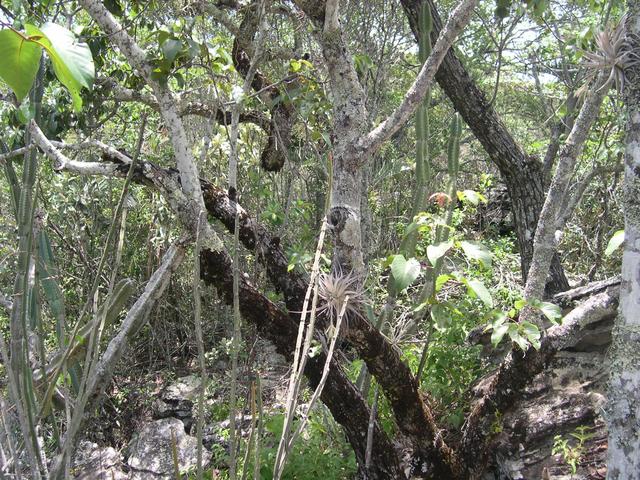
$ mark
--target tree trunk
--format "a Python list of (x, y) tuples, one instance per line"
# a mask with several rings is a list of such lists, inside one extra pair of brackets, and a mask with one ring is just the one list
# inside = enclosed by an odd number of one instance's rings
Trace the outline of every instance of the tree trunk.
[[(542, 165), (540, 161), (525, 154), (475, 83), (453, 51), (449, 50), (436, 75), (436, 80), (452, 102), (455, 110), (459, 112), (500, 172), (509, 192), (521, 257), (521, 270), (524, 281), (527, 277), (533, 253), (533, 239), (539, 215), (545, 200), (545, 184)], [(567, 290), (569, 286), (557, 254), (553, 260), (546, 290), (548, 295), (557, 292)], [(401, 0), (416, 40), (418, 37), (418, 18), (420, 6), (424, 0)], [(442, 27), (442, 21), (432, 0), (428, 0), (433, 18), (432, 41), (436, 40)]]
[[(611, 480), (629, 480), (640, 479), (640, 351), (638, 347), (640, 340), (640, 245), (640, 65), (636, 64), (625, 68), (625, 102), (627, 106), (627, 120), (624, 191), (625, 245), (623, 256), (619, 314), (613, 333), (611, 356), (611, 372), (607, 413), (609, 433), (607, 478)], [(636, 0), (628, 0), (627, 37), (627, 48), (629, 52), (640, 52), (640, 3)]]

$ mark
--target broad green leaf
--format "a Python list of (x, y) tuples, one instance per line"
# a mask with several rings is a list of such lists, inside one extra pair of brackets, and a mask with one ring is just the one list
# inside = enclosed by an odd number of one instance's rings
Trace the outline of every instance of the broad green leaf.
[(171, 66), (175, 59), (182, 49), (183, 45), (179, 40), (171, 39), (167, 39), (162, 45), (162, 50), (164, 58), (164, 65), (168, 68)]
[(51, 60), (57, 78), (68, 90), (72, 96), (74, 110), (80, 111), (82, 107), (82, 101), (80, 94), (82, 86), (91, 90), (95, 76), (95, 69), (90, 49), (86, 43), (78, 42), (73, 33), (61, 26), (51, 23), (47, 23), (40, 29), (32, 25), (26, 24), (26, 30), (30, 36), (45, 48)]
[(549, 302), (541, 302), (536, 305), (545, 316), (552, 322), (556, 323), (562, 318), (562, 314), (561, 310), (559, 306)]
[(0, 33), (0, 76), (14, 92), (19, 102), (26, 97), (32, 86), (38, 71), (42, 48), (37, 44), (30, 41), (22, 35), (15, 31), (10, 29), (2, 29)]
[(417, 260), (413, 258), (406, 260), (403, 255), (396, 255), (391, 264), (391, 271), (393, 278), (393, 285), (396, 292), (400, 292), (412, 284), (418, 276), (420, 272), (420, 264)]
[(517, 328), (513, 329), (514, 328), (510, 328), (509, 331), (509, 335), (512, 341), (516, 343), (520, 348), (521, 350), (526, 351), (529, 345), (529, 343), (527, 339), (521, 335)]
[(436, 278), (435, 285), (435, 293), (439, 292), (447, 281), (453, 278), (451, 275), (445, 274), (441, 274)]
[(447, 308), (442, 304), (436, 304), (431, 307), (430, 315), (435, 323), (435, 328), (441, 331), (449, 327), (451, 323), (451, 319)]
[(624, 241), (625, 237), (624, 230), (617, 230), (613, 235), (609, 241), (607, 246), (605, 252), (604, 251), (605, 256), (609, 256), (617, 249), (621, 246)]
[(483, 283), (480, 280), (475, 279), (471, 280), (468, 280), (467, 284), (469, 288), (484, 304), (490, 308), (493, 308), (493, 301), (492, 297), (490, 293)]
[(540, 347), (540, 340), (541, 334), (539, 329), (536, 325), (526, 321), (521, 324), (524, 334), (527, 339), (532, 345), (534, 348), (539, 349)]
[(490, 268), (492, 263), (492, 257), (491, 253), (482, 243), (474, 241), (461, 241), (460, 244), (466, 256), (470, 259), (476, 260), (480, 262), (484, 267)]
[(508, 323), (502, 324), (493, 329), (491, 337), (491, 342), (494, 348), (500, 343), (505, 335), (509, 328), (509, 324)]
[(436, 244), (427, 246), (427, 257), (431, 264), (435, 266), (436, 261), (444, 256), (449, 249), (453, 246), (453, 241), (447, 241), (443, 242), (440, 242)]

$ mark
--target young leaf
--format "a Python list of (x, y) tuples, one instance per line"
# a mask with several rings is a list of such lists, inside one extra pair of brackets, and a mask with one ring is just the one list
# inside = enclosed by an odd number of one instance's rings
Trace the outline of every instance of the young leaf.
[[(510, 328), (509, 331), (509, 335), (512, 341), (516, 343), (519, 346), (521, 350), (526, 351), (529, 345), (529, 344), (526, 338), (521, 335), (517, 328)], [(515, 327), (515, 324), (511, 324), (514, 325)]]
[(535, 349), (540, 349), (540, 341), (541, 333), (536, 325), (526, 321), (521, 324), (525, 336)]
[(399, 292), (411, 285), (416, 279), (420, 272), (420, 263), (414, 258), (406, 260), (403, 255), (396, 255), (391, 264), (391, 271), (393, 278), (393, 284), (396, 291)]
[(490, 308), (493, 308), (493, 302), (492, 297), (490, 293), (483, 283), (480, 280), (474, 279), (467, 282), (469, 289), (481, 300)]
[(26, 97), (32, 86), (38, 71), (41, 54), (41, 47), (35, 43), (30, 41), (16, 31), (9, 29), (4, 29), (0, 31), (0, 64), (0, 76), (14, 92), (19, 102)]
[(28, 34), (43, 47), (45, 48), (52, 62), (54, 71), (59, 81), (68, 89), (72, 98), (74, 110), (79, 111), (82, 107), (82, 101), (80, 94), (82, 86), (91, 90), (95, 76), (95, 69), (91, 52), (87, 44), (78, 42), (72, 32), (63, 27), (49, 22), (40, 29), (27, 23), (26, 28)]
[(436, 261), (445, 255), (448, 250), (453, 246), (453, 241), (448, 241), (444, 242), (440, 242), (436, 244), (427, 246), (427, 257), (432, 265), (435, 265)]
[(492, 258), (491, 253), (482, 243), (474, 241), (461, 241), (460, 245), (464, 252), (466, 256), (470, 259), (476, 260), (480, 262), (482, 266), (490, 268), (492, 263)]
[(607, 246), (605, 252), (604, 251), (605, 256), (609, 256), (617, 249), (621, 246), (625, 239), (624, 230), (617, 230), (613, 235), (609, 241)]

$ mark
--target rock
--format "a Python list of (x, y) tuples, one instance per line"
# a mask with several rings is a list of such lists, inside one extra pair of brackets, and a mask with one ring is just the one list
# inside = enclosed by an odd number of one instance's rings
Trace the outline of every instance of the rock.
[[(228, 455), (230, 452), (230, 446), (228, 440), (225, 439), (221, 433), (221, 428), (216, 425), (204, 425), (203, 432), (203, 439), (202, 437), (203, 444), (208, 450), (213, 451), (222, 448)], [(191, 434), (195, 436), (196, 434), (196, 425), (192, 425)]]
[(155, 400), (153, 404), (154, 418), (160, 419), (172, 417), (179, 418), (184, 424), (186, 432), (190, 429), (193, 422), (193, 414), (192, 412), (194, 401), (197, 397), (201, 384), (200, 378), (194, 375), (189, 375), (179, 379), (165, 388), (161, 393), (159, 398)]
[(128, 478), (126, 474), (121, 469), (123, 465), (121, 454), (111, 447), (100, 447), (95, 443), (84, 441), (79, 442), (73, 463), (73, 478), (77, 480), (124, 480)]
[[(127, 462), (131, 470), (131, 480), (173, 479), (175, 470), (173, 457), (174, 447), (177, 455), (179, 471), (195, 468), (197, 463), (197, 442), (196, 438), (186, 434), (183, 423), (177, 417), (157, 420), (148, 424), (140, 431), (129, 447), (130, 455)], [(207, 465), (211, 458), (211, 454), (203, 448), (203, 465)]]
[[(532, 479), (565, 480), (591, 480), (604, 479), (606, 474), (607, 429), (601, 414), (606, 401), (604, 396), (608, 367), (606, 359), (613, 319), (606, 318), (583, 329), (575, 345), (569, 349), (558, 352), (545, 371), (538, 375), (527, 388), (523, 399), (514, 410), (505, 414), (494, 443), (495, 464), (483, 480), (525, 480)], [(572, 451), (556, 454), (552, 453), (557, 434), (563, 440), (567, 440)], [(567, 459), (572, 452), (580, 452), (574, 475)], [(581, 435), (585, 439), (580, 446), (579, 440)], [(482, 384), (477, 384), (478, 391), (482, 389)]]

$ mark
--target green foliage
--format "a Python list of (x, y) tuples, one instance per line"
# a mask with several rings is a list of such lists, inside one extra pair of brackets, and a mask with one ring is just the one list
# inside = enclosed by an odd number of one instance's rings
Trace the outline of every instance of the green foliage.
[(527, 302), (526, 300), (520, 299), (515, 302), (513, 308), (506, 313), (499, 311), (492, 312), (493, 319), (487, 326), (485, 330), (492, 330), (491, 341), (493, 346), (496, 347), (508, 333), (509, 338), (523, 350), (526, 350), (530, 345), (539, 350), (541, 333), (539, 327), (527, 321), (517, 322), (514, 319), (517, 313), (527, 306), (536, 309), (554, 324), (558, 325), (562, 317), (562, 313), (559, 307), (553, 303), (534, 300)]
[(585, 446), (586, 441), (590, 439), (595, 434), (588, 432), (591, 427), (583, 426), (579, 426), (570, 435), (574, 439), (573, 443), (570, 439), (563, 438), (560, 434), (554, 437), (554, 444), (552, 450), (552, 455), (560, 455), (565, 463), (571, 468), (571, 473), (576, 475), (578, 465), (586, 451)]
[(39, 65), (41, 54), (41, 48), (34, 42), (25, 37), (24, 35), (12, 29), (5, 29), (0, 31), (0, 56), (3, 60), (0, 64), (0, 76), (9, 86), (14, 92), (20, 102), (28, 93), (35, 80)]
[[(320, 478), (342, 479), (346, 480), (352, 478), (356, 471), (355, 455), (346, 446), (341, 434), (336, 431), (332, 420), (323, 420), (312, 414), (302, 438), (294, 444), (281, 479), (286, 480), (313, 480)], [(273, 468), (277, 451), (277, 441), (281, 435), (284, 424), (284, 414), (276, 414), (266, 417), (264, 421), (265, 436), (261, 450), (260, 480), (269, 480), (273, 479)], [(250, 456), (250, 463), (244, 467), (253, 472), (252, 458)]]
[(393, 290), (396, 292), (401, 292), (411, 285), (418, 277), (420, 273), (420, 264), (416, 259), (412, 258), (408, 260), (401, 255), (395, 255), (390, 265), (393, 285)]
[(54, 71), (58, 79), (70, 92), (75, 110), (80, 111), (82, 107), (82, 101), (80, 94), (81, 88), (91, 89), (95, 76), (95, 71), (91, 52), (87, 44), (78, 42), (72, 32), (54, 23), (47, 22), (40, 28), (30, 24), (26, 24), (26, 35), (13, 29), (7, 29), (0, 31), (0, 54), (4, 60), (0, 67), (0, 75), (14, 91), (18, 99), (22, 100), (30, 90), (38, 71), (42, 48), (46, 51), (52, 63)]

